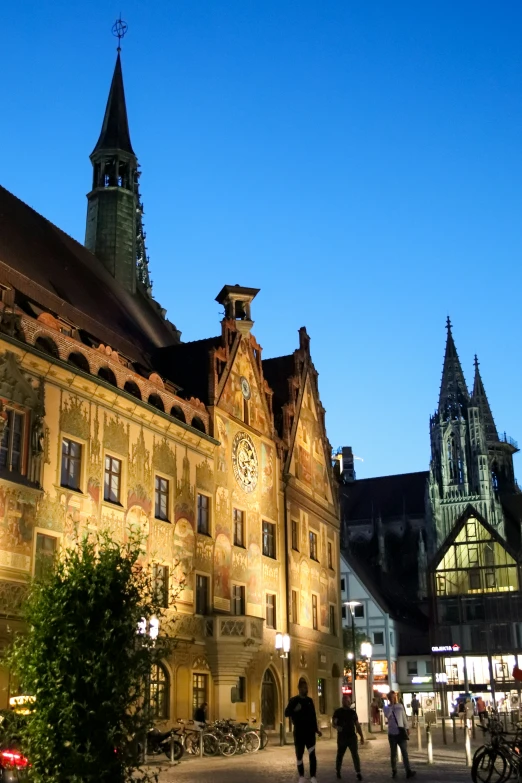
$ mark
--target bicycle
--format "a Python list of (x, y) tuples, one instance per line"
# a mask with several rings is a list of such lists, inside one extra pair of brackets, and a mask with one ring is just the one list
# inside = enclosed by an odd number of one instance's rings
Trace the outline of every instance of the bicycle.
[(264, 750), (268, 743), (268, 735), (265, 730), (262, 723), (258, 727), (255, 725), (257, 722), (256, 718), (252, 718), (251, 723), (254, 731), (259, 734), (260, 740), (260, 750)]

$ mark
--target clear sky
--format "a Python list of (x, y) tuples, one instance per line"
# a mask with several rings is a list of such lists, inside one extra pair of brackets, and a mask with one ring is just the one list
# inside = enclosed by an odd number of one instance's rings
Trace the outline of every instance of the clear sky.
[(220, 313), (214, 298), (225, 282), (262, 288), (254, 305), (255, 333), (267, 358), (295, 350), (300, 325), (308, 329), (332, 446), (351, 445), (364, 462), (357, 462), (358, 477), (427, 469), (429, 460), (429, 416), (437, 403), (448, 313), (468, 383), (472, 383), (473, 355), (477, 351), (497, 426), (522, 441), (521, 368), (522, 134), (522, 5), (519, 0), (326, 0), (128, 0), (124, 3), (22, 0), (3, 6), (0, 55), (2, 67), (0, 182), (80, 241), (84, 239), (86, 200), (91, 178), (89, 157), (99, 132), (116, 54), (111, 25), (120, 11), (129, 25), (122, 56), (132, 141), (143, 171), (141, 183), (154, 292), (187, 341), (218, 333)]

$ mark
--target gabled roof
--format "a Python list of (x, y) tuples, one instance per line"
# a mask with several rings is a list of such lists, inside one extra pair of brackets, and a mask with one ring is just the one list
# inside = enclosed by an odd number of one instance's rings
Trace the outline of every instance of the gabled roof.
[(362, 479), (340, 485), (340, 493), (342, 501), (343, 519), (349, 522), (372, 520), (380, 516), (384, 519), (392, 517), (401, 517), (405, 515), (423, 517), (425, 513), (426, 486), (429, 476), (429, 471), (417, 472)]
[(458, 536), (464, 526), (469, 519), (473, 517), (480, 523), (491, 536), (493, 540), (499, 543), (515, 561), (519, 560), (516, 552), (510, 545), (486, 520), (470, 503), (468, 505), (457, 519), (450, 532), (435, 554), (430, 564), (430, 570), (434, 570), (444, 557)]
[(122, 73), (120, 53), (118, 53), (110, 89), (100, 136), (92, 154), (100, 150), (120, 150), (134, 155), (130, 137)]
[(69, 322), (130, 359), (149, 367), (151, 354), (157, 347), (171, 344), (179, 340), (179, 333), (164, 317), (159, 306), (139, 289), (134, 295), (124, 289), (110, 274), (96, 256), (4, 188), (0, 187), (0, 282), (15, 289), (21, 296)]

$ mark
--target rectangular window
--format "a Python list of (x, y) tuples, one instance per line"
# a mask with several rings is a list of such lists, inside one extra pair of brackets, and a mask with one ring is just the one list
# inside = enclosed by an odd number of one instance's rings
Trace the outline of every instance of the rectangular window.
[(156, 600), (159, 602), (161, 607), (168, 608), (169, 604), (169, 567), (165, 565), (154, 564), (153, 569), (153, 577)]
[(310, 558), (318, 562), (318, 538), (316, 533), (310, 531), (309, 534), (310, 554)]
[(341, 591), (344, 592), (345, 592), (345, 580), (343, 577), (341, 580)]
[(231, 613), (234, 615), (245, 615), (245, 587), (242, 585), (232, 585), (232, 594)]
[(486, 588), (491, 589), (496, 588), (496, 580), (495, 571), (493, 570), (487, 570), (485, 573), (485, 584)]
[(244, 511), (234, 508), (233, 511), (234, 542), (234, 545), (241, 547), (245, 547), (244, 524)]
[(335, 610), (335, 606), (331, 605), (330, 604), (329, 611), (329, 624), (330, 634), (335, 635), (336, 635), (336, 623)]
[(276, 555), (276, 543), (275, 539), (276, 535), (276, 525), (263, 520), (262, 526), (263, 548), (263, 555), (275, 559)]
[(320, 714), (326, 714), (327, 709), (326, 698), (326, 680), (320, 677), (317, 681), (318, 705)]
[(266, 596), (266, 627), (276, 629), (276, 595), (267, 593)]
[(25, 418), (24, 414), (16, 412), (12, 409), (7, 409), (4, 429), (0, 446), (0, 467), (16, 473), (21, 473), (23, 464), (22, 457), (24, 430), (24, 422)]
[(374, 645), (384, 645), (384, 632), (374, 632), (373, 637), (374, 635)]
[(334, 566), (333, 565), (333, 550), (332, 543), (328, 542), (327, 546), (328, 554), (328, 568), (333, 570)]
[(208, 675), (206, 674), (193, 673), (193, 687), (192, 699), (193, 715), (203, 704), (208, 703)]
[(235, 696), (235, 701), (241, 703), (246, 702), (246, 678), (241, 676), (237, 680)]
[(407, 661), (407, 672), (408, 676), (414, 676), (418, 674), (418, 662), (416, 661)]
[(294, 551), (299, 551), (299, 535), (298, 524), (297, 520), (291, 520), (291, 546)]
[(168, 521), (169, 517), (169, 481), (163, 477), (157, 476), (155, 478), (155, 518), (165, 521)]
[(106, 454), (105, 461), (104, 499), (104, 501), (120, 504), (122, 461)]
[(210, 506), (209, 502), (210, 500), (208, 496), (198, 493), (197, 498), (197, 533), (204, 535), (209, 535), (210, 533), (209, 514)]
[(318, 598), (316, 594), (312, 594), (312, 614), (313, 628), (318, 631)]
[(196, 574), (196, 614), (204, 615), (208, 614), (209, 594), (209, 577), (204, 575)]
[(431, 675), (432, 673), (432, 662), (430, 661), (425, 661), (425, 667), (426, 675)]
[(35, 562), (35, 575), (36, 579), (45, 577), (53, 567), (56, 559), (57, 549), (57, 538), (43, 534), (37, 532), (36, 539)]
[(365, 618), (365, 613), (364, 606), (365, 605), (361, 604), (353, 607), (354, 617), (355, 618)]
[(346, 612), (346, 608), (344, 605), (342, 608), (342, 619), (346, 619), (347, 615)]
[(294, 624), (298, 624), (298, 590), (292, 590), (291, 601), (291, 611), (292, 621)]
[(62, 443), (61, 481), (61, 486), (80, 491), (81, 475), (82, 445), (67, 438), (63, 438)]
[(469, 590), (481, 590), (481, 574), (480, 569), (476, 568), (477, 569), (471, 569), (468, 571), (469, 583)]
[(390, 646), (393, 647), (394, 645), (394, 635), (392, 631), (390, 631)]

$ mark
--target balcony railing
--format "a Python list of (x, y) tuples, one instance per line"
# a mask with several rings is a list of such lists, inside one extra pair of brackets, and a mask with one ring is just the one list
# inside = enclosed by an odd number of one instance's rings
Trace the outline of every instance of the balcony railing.
[(499, 434), (499, 441), (510, 445), (514, 448), (518, 450), (519, 449), (517, 441), (516, 441), (504, 432)]
[(205, 617), (205, 636), (215, 640), (224, 639), (231, 640), (235, 639), (244, 640), (248, 638), (261, 642), (263, 637), (263, 619), (249, 616), (229, 616), (217, 617)]

